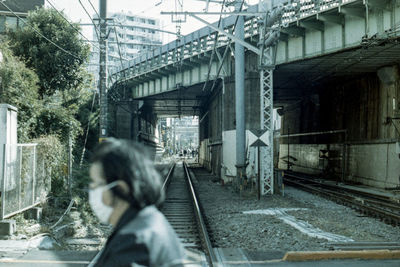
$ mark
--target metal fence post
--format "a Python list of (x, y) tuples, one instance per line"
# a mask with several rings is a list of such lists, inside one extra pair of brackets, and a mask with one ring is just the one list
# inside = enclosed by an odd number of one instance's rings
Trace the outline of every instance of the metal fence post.
[(4, 219), (5, 207), (5, 189), (7, 173), (7, 151), (8, 147), (7, 144), (4, 144), (3, 161), (3, 175), (2, 188), (1, 197), (2, 201), (1, 206), (1, 210), (0, 219), (2, 220)]
[(20, 155), (19, 166), (20, 172), (18, 186), (19, 186), (18, 189), (18, 209), (21, 209), (21, 185), (22, 169), (22, 159), (23, 147), (21, 146), (19, 147)]
[(36, 204), (35, 203), (35, 194), (36, 178), (36, 146), (37, 145), (33, 146), (33, 166), (32, 177), (33, 175), (32, 184), (32, 205)]

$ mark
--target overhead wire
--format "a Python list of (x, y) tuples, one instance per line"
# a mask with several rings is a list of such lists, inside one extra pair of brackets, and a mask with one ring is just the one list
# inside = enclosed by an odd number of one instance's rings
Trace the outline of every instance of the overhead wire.
[(134, 14), (132, 15), (134, 16), (138, 16), (144, 13), (153, 9), (158, 8), (158, 7), (162, 2), (164, 0), (160, 0), (162, 1), (158, 2), (151, 6), (141, 11)]
[(90, 128), (90, 116), (92, 115), (95, 102), (95, 99), (97, 94), (97, 90), (94, 90), (93, 94), (93, 98), (92, 100), (90, 112), (88, 118), (88, 122), (85, 137), (84, 143), (83, 147), (80, 161), (79, 165), (80, 167), (82, 166), (85, 153), (86, 149), (87, 139), (88, 141), (88, 136)]
[[(121, 68), (122, 70), (124, 66), (122, 61), (122, 57), (120, 44), (118, 35), (117, 30), (114, 22), (114, 30), (116, 38), (118, 50), (119, 55), (120, 59)], [(125, 80), (124, 85), (124, 96), (123, 96), (125, 99), (126, 95), (126, 89), (127, 85), (126, 78), (126, 74), (124, 70), (123, 75), (124, 73), (124, 79), (125, 77), (124, 82)]]
[[(206, 87), (210, 77), (211, 67), (214, 56), (216, 52), (216, 48), (218, 41), (219, 33), (220, 32), (216, 31), (215, 40), (214, 38), (214, 43), (213, 52), (210, 58), (207, 75), (206, 82), (205, 81), (202, 91), (203, 89), (203, 92)], [(219, 28), (221, 23), (223, 11), (225, 6), (225, 0), (223, 0), (221, 7), (220, 16), (219, 15), (218, 25), (217, 27)], [(207, 8), (208, 10), (208, 5)]]
[[(224, 53), (221, 60), (222, 62), (224, 61), (226, 56), (228, 53), (229, 48), (231, 47), (230, 45), (232, 41), (230, 38), (227, 45), (226, 45)], [(218, 69), (217, 72), (216, 78), (215, 78), (211, 87), (211, 89), (214, 88), (215, 85), (218, 79), (218, 77), (223, 65), (221, 64)], [(232, 31), (234, 31), (236, 27), (239, 17), (238, 15), (235, 20), (235, 22), (232, 28)], [(245, 0), (242, 0), (241, 6), (239, 11), (241, 11), (243, 7)], [(204, 91), (206, 84), (208, 81), (207, 81), (204, 86), (203, 89)], [(211, 68), (211, 65), (209, 65), (209, 68)], [(213, 51), (215, 51), (214, 49)], [(209, 80), (209, 78), (207, 79)]]
[(82, 58), (68, 51), (62, 47), (55, 43), (51, 40), (45, 36), (37, 29), (17, 14), (2, 1), (0, 1), (0, 5), (1, 4), (7, 9), (15, 16), (25, 24), (32, 28), (38, 35), (56, 47), (65, 53), (69, 54), (70, 55), (79, 60), (83, 60)]
[(98, 17), (99, 19), (100, 17), (100, 16), (96, 9), (90, 0), (88, 0), (89, 3), (94, 11)]
[(81, 6), (84, 10), (87, 15), (91, 21), (94, 27), (96, 35), (98, 40), (100, 40), (99, 34), (97, 26), (94, 21), (85, 7), (82, 3), (81, 0), (78, 0)]
[(69, 23), (69, 25), (85, 39), (90, 43), (92, 43), (92, 44), (95, 48), (100, 49), (99, 47), (94, 44), (95, 42), (90, 40), (82, 34), (80, 30), (78, 29), (66, 18), (64, 16), (54, 5), (50, 0), (46, 0), (51, 6), (65, 21)]

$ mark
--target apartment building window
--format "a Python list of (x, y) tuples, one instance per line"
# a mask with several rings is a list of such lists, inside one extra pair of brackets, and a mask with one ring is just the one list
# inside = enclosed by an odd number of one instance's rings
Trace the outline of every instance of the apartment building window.
[(9, 28), (16, 29), (18, 25), (18, 22), (17, 17), (11, 17), (7, 16), (6, 19), (6, 23)]
[(18, 23), (19, 21), (17, 17), (4, 16), (0, 16), (0, 32), (5, 32), (6, 30), (6, 28), (15, 29), (19, 26), (23, 26), (22, 25), (23, 24), (21, 20), (20, 23), (21, 25), (17, 25), (20, 24)]
[(151, 19), (149, 19), (148, 22), (149, 24), (154, 25), (155, 25), (155, 20)]
[(0, 32), (5, 32), (6, 28), (5, 22), (6, 18), (5, 16), (0, 16)]

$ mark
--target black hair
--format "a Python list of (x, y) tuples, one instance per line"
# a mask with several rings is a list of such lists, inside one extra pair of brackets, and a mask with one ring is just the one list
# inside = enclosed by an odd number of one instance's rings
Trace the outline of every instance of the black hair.
[(162, 183), (161, 178), (149, 156), (146, 149), (143, 145), (127, 140), (109, 138), (97, 146), (91, 158), (91, 163), (100, 163), (102, 167), (104, 176), (106, 180), (107, 184), (119, 180), (125, 181), (129, 187), (129, 194), (123, 193), (117, 185), (111, 189), (115, 195), (127, 201), (136, 208), (141, 209), (152, 204), (158, 206), (164, 201), (164, 193), (162, 189)]

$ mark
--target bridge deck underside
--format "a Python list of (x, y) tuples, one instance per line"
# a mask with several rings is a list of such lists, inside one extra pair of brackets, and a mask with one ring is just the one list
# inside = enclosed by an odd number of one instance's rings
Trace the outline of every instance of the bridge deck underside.
[[(336, 79), (350, 79), (356, 75), (363, 73), (375, 73), (379, 67), (400, 63), (400, 40), (392, 40), (389, 42), (372, 45), (335, 53), (306, 60), (302, 60), (288, 64), (278, 65), (274, 72), (274, 106), (284, 106), (299, 100), (302, 96), (313, 93), (313, 90), (333, 81)], [(163, 93), (142, 98), (148, 106), (153, 107), (153, 112), (160, 116), (188, 116), (199, 115), (203, 105), (207, 102), (207, 98), (210, 93), (208, 86), (203, 90), (204, 83), (200, 83), (189, 87), (182, 87), (179, 89)]]
[(393, 40), (388, 43), (382, 43), (366, 47), (362, 47), (328, 55), (277, 66), (274, 72), (274, 106), (283, 106), (297, 100), (306, 94), (312, 94), (313, 90), (338, 79), (350, 79), (355, 76), (364, 73), (374, 73), (381, 67), (400, 63), (400, 44), (399, 40)]
[(146, 105), (151, 107), (153, 112), (159, 117), (194, 116), (199, 116), (201, 113), (201, 109), (209, 93), (209, 85), (203, 90), (204, 83), (200, 83), (189, 87), (181, 87), (175, 90), (159, 94), (146, 97), (141, 100), (145, 101)]

